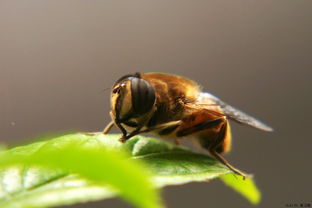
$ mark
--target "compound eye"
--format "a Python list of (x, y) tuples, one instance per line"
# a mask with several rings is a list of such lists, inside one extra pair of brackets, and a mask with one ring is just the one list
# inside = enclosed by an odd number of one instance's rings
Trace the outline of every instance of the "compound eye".
[(131, 85), (132, 103), (132, 107), (135, 115), (141, 115), (151, 110), (155, 102), (156, 97), (154, 88), (146, 81), (140, 78), (132, 78), (131, 81)]

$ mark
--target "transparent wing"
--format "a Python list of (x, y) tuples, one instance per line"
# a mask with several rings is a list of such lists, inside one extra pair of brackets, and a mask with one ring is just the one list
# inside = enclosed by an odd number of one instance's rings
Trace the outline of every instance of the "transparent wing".
[(198, 103), (203, 104), (213, 104), (219, 106), (223, 112), (228, 118), (237, 122), (243, 124), (259, 129), (265, 131), (273, 131), (273, 128), (265, 124), (251, 116), (250, 116), (243, 112), (233, 107), (211, 94), (206, 92), (201, 92), (198, 97)]

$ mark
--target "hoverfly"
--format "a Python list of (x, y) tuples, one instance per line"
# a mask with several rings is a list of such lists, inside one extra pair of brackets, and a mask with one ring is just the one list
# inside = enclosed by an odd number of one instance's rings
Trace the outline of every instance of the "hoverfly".
[(132, 137), (138, 134), (150, 132), (155, 133), (162, 137), (175, 139), (176, 144), (179, 144), (180, 139), (184, 137), (191, 137), (196, 139), (203, 148), (207, 150), (211, 155), (229, 168), (229, 169), (245, 178), (246, 174), (235, 168), (226, 161), (221, 154), (228, 152), (231, 147), (231, 134), (229, 120), (233, 120), (241, 124), (247, 125), (265, 131), (272, 131), (272, 128), (254, 118), (231, 106), (209, 93), (203, 92), (198, 84), (191, 80), (180, 76), (162, 73), (135, 73), (135, 74), (123, 76), (115, 82), (111, 94), (111, 111), (110, 113), (112, 120), (105, 128), (102, 133), (108, 133), (113, 125), (117, 126), (122, 132), (121, 142), (125, 142)]

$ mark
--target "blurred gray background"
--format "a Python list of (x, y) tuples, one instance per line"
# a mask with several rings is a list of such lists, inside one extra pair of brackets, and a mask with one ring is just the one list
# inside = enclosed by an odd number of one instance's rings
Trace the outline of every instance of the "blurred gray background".
[[(13, 0), (0, 0), (0, 142), (11, 145), (24, 143), (39, 135), (71, 130), (84, 131), (100, 130), (109, 120), (109, 92), (101, 91), (111, 86), (122, 75), (138, 71), (143, 72), (163, 72), (179, 74), (197, 81), (207, 90), (273, 126), (277, 130), (273, 133), (261, 132), (250, 128), (233, 124), (234, 143), (232, 152), (226, 157), (232, 164), (240, 169), (255, 175), (255, 179), (263, 194), (263, 199), (259, 207), (286, 207), (286, 203), (312, 203), (311, 190), (311, 148), (312, 142), (311, 131), (312, 19), (312, 0), (233, 0), (188, 1), (182, 0), (134, 0), (130, 1), (110, 0), (101, 1), (65, 0), (44, 1), (40, 0), (17, 1)], [(165, 202), (169, 208), (206, 207), (252, 207), (247, 201), (217, 180), (209, 183), (197, 183), (165, 188), (163, 194)], [(114, 199), (106, 201), (73, 206), (71, 207), (130, 207), (121, 201)]]

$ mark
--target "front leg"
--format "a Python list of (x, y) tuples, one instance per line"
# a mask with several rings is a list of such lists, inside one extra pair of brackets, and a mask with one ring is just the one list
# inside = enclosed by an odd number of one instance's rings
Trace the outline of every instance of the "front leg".
[(140, 130), (142, 128), (138, 128), (136, 129), (129, 134), (128, 135), (124, 134), (122, 136), (119, 140), (120, 142), (124, 143), (132, 137), (137, 135), (141, 133)]
[(180, 146), (181, 142), (180, 140), (182, 139), (178, 138), (175, 138), (174, 141), (175, 145)]
[(114, 125), (115, 124), (114, 120), (115, 120), (113, 115), (111, 111), (110, 113), (110, 116), (112, 120), (111, 120), (109, 124), (107, 124), (103, 130), (98, 132), (82, 132), (83, 134), (92, 135), (105, 134), (109, 133), (109, 132)]
[(132, 137), (142, 133), (147, 133), (153, 131), (165, 129), (173, 127), (176, 128), (180, 126), (181, 122), (181, 120), (177, 120), (179, 121), (174, 121), (162, 124), (152, 127), (147, 128), (141, 131), (142, 127), (139, 127), (133, 131), (129, 134), (123, 134), (123, 136), (118, 140), (124, 143), (125, 142)]
[(112, 120), (102, 131), (101, 133), (104, 134), (110, 133), (109, 132), (114, 125), (114, 123)]
[(110, 123), (106, 125), (106, 126), (102, 131), (96, 132), (82, 132), (83, 134), (90, 135), (94, 135), (105, 134), (109, 133), (109, 132), (114, 125), (114, 123), (112, 120)]

